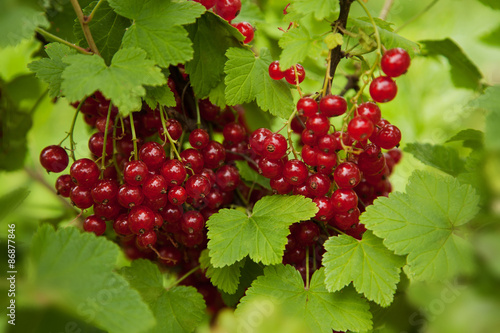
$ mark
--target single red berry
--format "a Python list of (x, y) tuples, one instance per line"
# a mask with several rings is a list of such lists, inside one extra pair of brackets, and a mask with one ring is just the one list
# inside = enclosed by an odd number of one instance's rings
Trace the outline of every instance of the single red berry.
[(243, 141), (244, 140), (246, 136), (246, 132), (244, 127), (238, 123), (234, 122), (233, 122), (226, 124), (223, 129), (223, 134), (225, 141), (229, 142), (231, 144), (236, 144)]
[(399, 163), (402, 157), (402, 151), (400, 149), (394, 148), (396, 149), (392, 149), (387, 152), (392, 158), (396, 164)]
[(121, 214), (114, 220), (113, 224), (113, 228), (115, 232), (119, 235), (124, 236), (131, 235), (132, 233), (129, 228), (128, 221), (128, 214)]
[(123, 207), (119, 205), (116, 201), (112, 201), (114, 202), (109, 202), (106, 204), (99, 203), (95, 203), (93, 207), (94, 213), (95, 215), (104, 220), (114, 220), (119, 216), (123, 209)]
[(357, 108), (357, 114), (358, 116), (362, 116), (372, 121), (373, 124), (377, 124), (380, 121), (381, 117), (381, 113), (380, 109), (377, 104), (376, 104), (372, 102), (365, 102), (360, 104)]
[(203, 199), (210, 191), (211, 186), (210, 182), (206, 177), (201, 175), (196, 174), (190, 177), (189, 177), (185, 184), (185, 188), (188, 196), (196, 200), (199, 199)]
[(315, 196), (322, 197), (320, 196), (325, 196), (329, 191), (330, 190), (331, 182), (328, 176), (327, 176), (323, 174), (317, 173), (308, 177), (306, 181), (306, 185), (309, 192)]
[(220, 113), (220, 107), (211, 103), (208, 99), (202, 99), (204, 100), (199, 100), (199, 106), (200, 114), (201, 118), (207, 121), (211, 121), (212, 122), (216, 120)]
[(274, 178), (270, 180), (270, 185), (273, 190), (274, 193), (279, 194), (287, 194), (293, 190), (293, 185), (286, 181), (286, 180), (282, 174), (281, 176)]
[(375, 102), (384, 103), (393, 100), (397, 93), (397, 86), (395, 82), (389, 77), (385, 76), (381, 76), (376, 78), (371, 82), (369, 90), (370, 95)]
[(215, 13), (217, 14), (227, 21), (232, 21), (239, 13), (241, 9), (241, 0), (216, 0), (215, 9)]
[(155, 142), (151, 141), (152, 142), (147, 142), (142, 145), (139, 152), (140, 160), (144, 162), (147, 166), (150, 171), (154, 171), (158, 169), (162, 165), (166, 158), (166, 154), (165, 151), (161, 145)]
[(70, 194), (71, 189), (76, 185), (72, 182), (71, 176), (67, 174), (58, 177), (56, 181), (55, 188), (57, 192), (57, 194), (67, 198)]
[(205, 224), (205, 221), (201, 213), (197, 211), (188, 211), (183, 214), (183, 217), (180, 224), (183, 231), (188, 234), (200, 233), (203, 229)]
[[(190, 174), (194, 174), (199, 173), (203, 170), (204, 160), (202, 155), (198, 150), (191, 148), (190, 149), (186, 149), (181, 152), (180, 156), (185, 167), (186, 168), (188, 169)], [(206, 149), (208, 146), (204, 148)]]
[(40, 162), (43, 167), (49, 172), (53, 172), (58, 173), (63, 171), (68, 166), (69, 162), (69, 158), (67, 153), (65, 149), (59, 146), (55, 145), (51, 145), (43, 149), (40, 154)]
[[(208, 10), (215, 6), (216, 0), (193, 0), (201, 4)], [(174, 91), (173, 88), (172, 91)]]
[(150, 199), (155, 199), (159, 198), (163, 195), (167, 194), (167, 190), (168, 184), (164, 177), (160, 175), (153, 175), (146, 180), (142, 185), (142, 189), (144, 196)]
[(303, 246), (306, 247), (310, 246), (316, 242), (320, 233), (319, 227), (312, 221), (306, 221), (300, 223), (297, 231), (295, 237), (298, 243)]
[(99, 180), (94, 186), (91, 191), (92, 196), (95, 203), (106, 204), (110, 202), (115, 200), (118, 193), (118, 184), (114, 181), (106, 179), (102, 180)]
[(124, 169), (123, 173), (124, 181), (131, 185), (138, 186), (142, 184), (146, 180), (149, 175), (149, 171), (147, 165), (142, 161), (132, 161), (127, 163)]
[(155, 215), (153, 211), (149, 208), (145, 206), (134, 206), (130, 211), (128, 217), (128, 221), (130, 230), (136, 235), (152, 230), (154, 226), (155, 219)]
[(106, 222), (99, 218), (94, 215), (89, 215), (85, 220), (83, 224), (83, 229), (87, 232), (92, 232), (96, 234), (98, 236), (103, 235), (106, 229)]
[(343, 147), (338, 145), (338, 142), (335, 137), (334, 134), (326, 134), (318, 138), (317, 145), (319, 149), (326, 153), (333, 153), (337, 150), (339, 150)]
[(301, 140), (304, 145), (315, 146), (317, 146), (317, 142), (319, 137), (315, 132), (307, 128), (306, 128), (302, 131), (301, 136)]
[(159, 262), (167, 266), (173, 267), (174, 266), (178, 265), (182, 260), (182, 254), (179, 249), (178, 249), (173, 246), (169, 245), (167, 246), (161, 247), (158, 251), (160, 255), (158, 259)]
[(117, 195), (118, 203), (126, 208), (130, 208), (141, 205), (144, 200), (144, 196), (141, 187), (135, 186), (128, 184), (122, 184), (119, 189)]
[[(99, 132), (94, 134), (90, 137), (88, 144), (89, 149), (91, 153), (98, 157), (102, 157), (103, 150), (104, 146), (104, 133)], [(106, 145), (106, 156), (111, 156), (113, 153), (113, 145), (111, 136), (110, 134), (107, 138)]]
[(293, 187), (293, 194), (296, 195), (302, 195), (305, 197), (313, 199), (316, 196), (309, 191), (306, 183), (296, 186)]
[(332, 195), (331, 199), (336, 213), (345, 213), (357, 207), (358, 202), (358, 198), (355, 192), (351, 189), (337, 189)]
[(280, 80), (284, 78), (285, 76), (285, 72), (281, 71), (280, 67), (279, 66), (279, 61), (274, 61), (270, 63), (269, 68), (269, 74), (272, 79), (276, 80)]
[(299, 134), (301, 134), (305, 127), (305, 122), (307, 121), (307, 117), (298, 115), (294, 117), (293, 118), (290, 125), (293, 132)]
[(334, 153), (326, 153), (322, 151), (319, 151), (317, 155), (317, 168), (318, 172), (323, 174), (328, 175), (332, 173), (333, 169), (337, 164), (337, 155)]
[(386, 149), (391, 149), (398, 146), (401, 140), (401, 134), (400, 129), (395, 126), (390, 124), (385, 126), (377, 132), (376, 139), (377, 143), (381, 148)]
[(262, 155), (265, 148), (264, 143), (265, 141), (272, 133), (269, 129), (265, 128), (260, 128), (256, 130), (250, 135), (249, 142), (249, 144), (252, 150), (258, 154)]
[(260, 159), (258, 164), (259, 168), (259, 173), (265, 177), (271, 179), (280, 176), (283, 172), (284, 165), (282, 160), (275, 160), (264, 157)]
[(273, 133), (268, 136), (264, 142), (263, 156), (272, 159), (281, 159), (285, 155), (287, 148), (287, 142), (286, 138), (282, 135), (278, 133)]
[(284, 76), (286, 80), (289, 84), (296, 85), (300, 84), (305, 78), (306, 74), (304, 69), (302, 65), (298, 64), (295, 64), (297, 65), (291, 67), (285, 71), (285, 76)]
[(310, 166), (316, 166), (318, 162), (317, 163), (317, 158), (318, 150), (315, 146), (304, 145), (302, 149), (301, 155), (304, 162), (305, 163)]
[(320, 136), (327, 134), (328, 131), (330, 127), (330, 123), (328, 118), (325, 115), (321, 114), (316, 114), (308, 118), (306, 124), (306, 128), (314, 132), (315, 135)]
[(83, 158), (78, 160), (73, 163), (70, 169), (70, 174), (74, 183), (82, 187), (90, 188), (96, 183), (99, 178), (100, 173), (99, 168), (94, 161), (87, 158)]
[(329, 221), (330, 223), (330, 221), (334, 222), (334, 225), (341, 230), (346, 230), (358, 224), (359, 222), (360, 210), (356, 207), (351, 211), (344, 213), (339, 213), (335, 214), (334, 219)]
[(164, 178), (169, 186), (176, 185), (181, 185), (184, 181), (186, 177), (187, 173), (185, 168), (183, 164), (178, 160), (173, 159), (167, 161), (162, 165), (161, 169), (161, 173)]
[(139, 249), (143, 249), (143, 250), (155, 245), (157, 241), (157, 235), (155, 231), (154, 230), (150, 230), (136, 236), (136, 244)]
[(336, 95), (326, 95), (320, 100), (319, 107), (321, 113), (328, 117), (332, 117), (339, 116), (343, 114), (347, 111), (347, 103), (344, 97)]
[(318, 207), (318, 211), (315, 216), (315, 219), (323, 221), (326, 221), (330, 219), (334, 214), (334, 207), (329, 197), (321, 196), (321, 197), (317, 197), (313, 199), (313, 201), (316, 205)]
[(212, 188), (212, 189), (206, 196), (204, 200), (204, 201), (207, 205), (208, 208), (212, 209), (216, 209), (220, 208), (223, 204), (224, 199), (222, 194), (220, 190), (216, 188)]
[(236, 189), (240, 181), (240, 178), (238, 169), (230, 165), (223, 165), (215, 174), (217, 184), (222, 191), (232, 191)]
[(225, 149), (223, 145), (216, 141), (210, 141), (207, 145), (201, 152), (203, 157), (204, 165), (207, 168), (215, 169), (223, 164), (226, 157)]
[(361, 180), (361, 174), (359, 169), (357, 165), (351, 162), (343, 162), (337, 166), (334, 172), (334, 180), (339, 188), (353, 188), (359, 184)]
[(294, 159), (293, 159), (286, 162), (283, 171), (283, 175), (288, 182), (293, 185), (298, 185), (303, 184), (306, 180), (308, 176), (308, 170), (304, 162)]
[(195, 129), (190, 133), (189, 137), (189, 141), (192, 147), (198, 149), (203, 149), (207, 145), (210, 140), (209, 134), (203, 129)]
[(375, 128), (373, 122), (367, 118), (360, 116), (356, 116), (349, 122), (348, 127), (348, 133), (354, 140), (361, 141), (367, 140), (372, 134)]
[(191, 248), (198, 245), (202, 243), (204, 239), (204, 234), (201, 232), (197, 233), (193, 233), (193, 234), (184, 233), (180, 234), (180, 241), (185, 247), (190, 248)]
[(381, 62), (381, 66), (382, 70), (387, 76), (392, 77), (397, 77), (403, 74), (405, 74), (410, 65), (411, 60), (409, 55), (404, 49), (400, 48), (395, 48), (386, 51), (382, 57)]
[(317, 102), (312, 98), (308, 97), (302, 97), (297, 103), (297, 108), (299, 115), (303, 115), (307, 117), (313, 116), (313, 115), (317, 113), (319, 107)]
[[(178, 140), (181, 136), (183, 132), (183, 130), (182, 126), (180, 122), (174, 119), (168, 119), (166, 122), (166, 128), (168, 133), (172, 139), (173, 140)], [(164, 141), (168, 140), (164, 134), (164, 132), (163, 127), (158, 127), (158, 132), (160, 136)]]
[(86, 209), (91, 207), (94, 203), (93, 198), (92, 200), (91, 190), (87, 188), (77, 185), (72, 188), (70, 192), (70, 198), (73, 204), (77, 207), (81, 209)]
[(252, 25), (250, 23), (246, 22), (241, 22), (232, 25), (245, 37), (244, 42), (245, 44), (249, 43), (253, 40), (254, 36), (254, 29)]
[(175, 186), (168, 190), (168, 198), (170, 203), (174, 205), (182, 205), (187, 199), (187, 193), (185, 189), (183, 187), (179, 186)]

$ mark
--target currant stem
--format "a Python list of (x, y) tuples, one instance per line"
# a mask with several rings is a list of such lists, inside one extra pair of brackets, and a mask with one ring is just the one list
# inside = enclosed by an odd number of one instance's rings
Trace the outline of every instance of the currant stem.
[(309, 277), (309, 247), (306, 247), (306, 284), (305, 289), (308, 290), (310, 286)]
[(88, 23), (88, 22), (85, 17), (78, 1), (79, 0), (70, 0), (75, 12), (77, 16), (84, 34), (86, 40), (91, 50), (92, 50), (94, 54), (100, 55), (99, 51), (92, 36)]
[(166, 125), (166, 121), (165, 119), (166, 115), (163, 106), (160, 106), (160, 116), (162, 124), (164, 136), (165, 134), (171, 146), (171, 151), (173, 151), (178, 160), (181, 161), (181, 159), (180, 154), (179, 154), (175, 145), (176, 141), (172, 139), (168, 131)]
[(108, 129), (110, 118), (112, 106), (112, 103), (110, 102), (109, 106), (106, 120), (104, 136), (103, 147), (102, 155), (101, 168), (101, 178), (103, 177), (104, 171), (106, 168), (105, 162), (106, 154), (107, 143)]
[[(117, 115), (115, 118), (114, 122), (113, 133), (113, 152), (117, 151), (116, 150), (116, 139), (117, 123), (118, 119), (120, 119), (122, 126), (122, 131), (123, 129), (123, 119), (119, 116), (121, 115)], [(123, 174), (120, 168), (116, 159), (116, 155), (114, 154), (113, 153), (112, 160), (113, 164), (119, 176), (119, 180), (123, 178)]]
[(382, 52), (381, 51), (381, 46), (382, 46), (379, 33), (378, 28), (372, 16), (367, 8), (361, 0), (355, 0), (358, 2), (365, 12), (370, 20), (371, 23), (374, 29), (374, 32), (377, 44), (377, 54), (378, 56), (376, 62), (378, 62), (378, 57), (380, 57)]
[(201, 118), (199, 106), (198, 102), (195, 97), (195, 103), (194, 103), (195, 105), (197, 120), (196, 124), (198, 129), (202, 128), (201, 127)]
[(387, 17), (394, 2), (394, 0), (385, 0), (384, 4), (379, 16), (380, 19), (385, 20)]
[(38, 27), (34, 30), (43, 36), (56, 42), (58, 42), (70, 47), (80, 52), (81, 53), (88, 55), (92, 55), (93, 53), (88, 51), (81, 47), (71, 43), (55, 35), (54, 35), (47, 31), (41, 28)]
[(394, 30), (394, 33), (396, 33), (403, 29), (405, 27), (419, 18), (432, 8), (439, 0), (433, 0), (430, 4), (425, 7), (422, 11), (418, 13), (403, 24), (401, 26)]
[(90, 20), (91, 22), (97, 10), (104, 1), (103, 0), (99, 0), (95, 7), (93, 9), (91, 13), (87, 18), (86, 16), (86, 22), (89, 23), (90, 23)]
[(327, 225), (327, 229), (328, 228), (335, 231), (340, 234), (344, 235), (348, 235), (346, 233), (342, 231), (337, 228), (334, 227), (330, 225)]
[(189, 271), (180, 278), (176, 280), (173, 284), (172, 284), (166, 289), (169, 289), (177, 285), (188, 277), (195, 272), (201, 268), (201, 265), (198, 265)]
[(131, 125), (132, 138), (134, 149), (134, 159), (137, 160), (138, 160), (138, 154), (137, 139), (136, 135), (134, 122), (133, 117), (133, 111), (132, 113), (131, 111), (129, 116)]
[(293, 119), (296, 115), (297, 114), (297, 110), (295, 110), (290, 117), (287, 122), (287, 131), (289, 144), (293, 154), (294, 154), (295, 159), (299, 160), (298, 155), (298, 154), (293, 144), (292, 138), (292, 134), (291, 123)]
[(75, 143), (73, 138), (73, 134), (77, 118), (80, 110), (85, 100), (86, 99), (82, 99), (76, 110), (71, 124), (70, 131), (66, 137), (62, 140), (60, 144), (69, 136), (70, 140), (70, 150), (71, 158), (75, 161), (76, 161), (75, 154), (74, 155), (75, 147)]

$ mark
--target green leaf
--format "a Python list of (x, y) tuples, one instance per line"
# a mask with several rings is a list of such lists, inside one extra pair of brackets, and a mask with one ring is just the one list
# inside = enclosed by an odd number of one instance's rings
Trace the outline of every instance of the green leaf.
[(177, 2), (173, 2), (169, 0), (151, 0), (146, 2), (133, 0), (108, 0), (110, 4), (118, 14), (133, 20), (133, 24), (127, 30), (123, 38), (123, 47), (136, 47), (144, 49), (150, 58), (154, 60), (159, 66), (166, 68), (170, 65), (176, 65), (192, 59), (193, 55), (192, 44), (188, 37), (188, 32), (181, 26), (187, 24), (192, 23), (205, 12), (205, 7), (194, 1)]
[(494, 9), (500, 9), (500, 3), (496, 0), (477, 0), (479, 1), (485, 5)]
[(2, 0), (0, 3), (0, 48), (8, 46), (14, 46), (23, 40), (32, 38), (36, 27), (48, 27), (49, 23), (43, 11), (35, 5), (31, 6), (15, 0)]
[(426, 143), (409, 143), (403, 150), (410, 153), (415, 157), (424, 163), (449, 174), (455, 176), (464, 171), (465, 161), (459, 157), (457, 150), (451, 147), (447, 147), (440, 145), (434, 145)]
[(167, 81), (170, 74), (170, 71), (167, 69), (163, 69), (162, 73), (165, 79), (166, 83), (160, 86), (145, 86), (146, 91), (146, 95), (144, 98), (144, 100), (148, 105), (151, 109), (155, 109), (159, 105), (171, 107), (176, 105), (175, 95), (170, 88)]
[(121, 113), (125, 116), (131, 111), (140, 110), (142, 106), (141, 98), (147, 94), (144, 85), (158, 86), (166, 83), (166, 79), (162, 74), (160, 69), (155, 65), (153, 61), (146, 59), (146, 54), (142, 49), (121, 49), (115, 54), (109, 67), (105, 64), (103, 59), (96, 55), (74, 55), (65, 57), (63, 61), (68, 64), (62, 75), (63, 80), (62, 85), (62, 90), (66, 97), (72, 102), (80, 100), (99, 90), (118, 107)]
[(500, 85), (496, 85), (487, 88), (484, 92), (485, 93), (469, 103), (470, 106), (479, 108), (484, 109), (490, 111), (486, 117), (485, 142), (487, 149), (492, 150), (500, 150), (500, 131), (498, 130), (500, 127)]
[(453, 40), (447, 38), (442, 40), (428, 40), (420, 41), (424, 48), (423, 55), (434, 57), (439, 56), (444, 56), (449, 62), (452, 81), (455, 86), (465, 88), (476, 90), (481, 87), (482, 74), (476, 66), (467, 56), (464, 52)]
[(484, 133), (478, 130), (472, 129), (467, 129), (461, 131), (445, 142), (450, 142), (463, 141), (463, 146), (469, 148), (478, 149), (482, 148), (484, 139)]
[(239, 41), (243, 41), (243, 36), (233, 27), (229, 23), (218, 16), (210, 12), (206, 12), (193, 24), (186, 27), (193, 44), (194, 52), (193, 59), (186, 64), (186, 71), (190, 76), (191, 83), (196, 95), (200, 98), (204, 98), (223, 80), (224, 74), (224, 65), (227, 60), (225, 53), (229, 47), (236, 47), (240, 45)]
[(154, 325), (154, 319), (152, 314), (140, 297), (139, 293), (131, 288), (125, 279), (113, 271), (119, 252), (118, 246), (102, 237), (97, 237), (91, 233), (81, 233), (77, 229), (69, 227), (56, 231), (50, 226), (46, 224), (39, 228), (33, 239), (30, 257), (32, 271), (30, 276), (37, 295), (62, 307), (89, 321), (98, 327), (110, 332), (144, 332)]
[(31, 192), (26, 188), (20, 188), (12, 191), (4, 195), (0, 199), (0, 222), (19, 206), (27, 197)]
[[(393, 32), (390, 26), (393, 24), (375, 18), (375, 22), (378, 28), (381, 41), (384, 46), (388, 49), (399, 47), (403, 48), (409, 53), (410, 57), (414, 57), (414, 55), (420, 52), (420, 48), (418, 44), (403, 37), (398, 34)], [(369, 34), (373, 34), (374, 32), (373, 26), (369, 20), (369, 19), (365, 17), (360, 17), (362, 18), (349, 19), (347, 28), (352, 31), (354, 27), (360, 29)]]
[(481, 36), (480, 40), (484, 43), (494, 46), (499, 46), (500, 44), (500, 24), (497, 28), (492, 31)]
[(251, 285), (254, 280), (259, 276), (263, 275), (263, 269), (262, 265), (258, 264), (251, 260), (245, 260), (245, 264), (241, 269), (241, 277), (236, 292), (232, 294), (229, 294), (221, 290), (221, 295), (224, 302), (227, 306), (234, 307), (238, 304), (240, 300), (244, 295), (246, 291)]
[(250, 167), (246, 161), (237, 161), (239, 160), (235, 161), (237, 167), (239, 171), (239, 173), (242, 179), (250, 183), (254, 183), (258, 184), (264, 188), (271, 190), (270, 184), (270, 180), (264, 177)]
[(209, 94), (209, 99), (212, 104), (216, 105), (222, 109), (224, 109), (227, 105), (225, 97), (225, 91), (226, 85), (225, 87), (224, 79), (221, 79), (217, 86), (212, 89)]
[(207, 249), (201, 252), (199, 260), (202, 269), (206, 270), (205, 274), (210, 280), (213, 285), (220, 289), (229, 294), (233, 294), (237, 291), (241, 274), (241, 269), (245, 263), (245, 259), (237, 262), (231, 265), (220, 268), (215, 268), (211, 263), (209, 255), (209, 250)]
[(258, 5), (254, 1), (250, 0), (243, 0), (240, 12), (235, 19), (231, 21), (233, 23), (246, 22), (250, 23), (253, 27), (260, 23), (265, 22), (265, 17)]
[(163, 277), (157, 266), (150, 261), (139, 259), (132, 262), (131, 266), (122, 268), (120, 272), (141, 295), (144, 301), (148, 304), (156, 319), (157, 325), (147, 331), (150, 333), (161, 333), (165, 332), (174, 333), (181, 333), (192, 332), (198, 325), (202, 321), (205, 314), (205, 304), (202, 295), (198, 293), (195, 287), (175, 286), (166, 290), (163, 285)]
[(468, 243), (458, 235), (458, 228), (472, 219), (478, 211), (479, 198), (470, 185), (462, 185), (454, 178), (450, 176), (442, 176), (422, 171), (415, 171), (410, 178), (406, 188), (406, 193), (395, 192), (390, 194), (388, 198), (380, 197), (361, 215), (360, 221), (377, 236), (384, 239), (384, 245), (399, 255), (408, 255), (405, 271), (411, 280), (443, 280), (459, 272), (468, 271), (472, 263), (471, 250)]
[(323, 47), (322, 40), (322, 36), (316, 36), (309, 32), (305, 25), (292, 29), (282, 35), (279, 41), (279, 45), (283, 50), (280, 57), (280, 64), (281, 68), (285, 69), (290, 67), (305, 60), (307, 56), (316, 57), (321, 53)]
[(61, 95), (62, 73), (67, 66), (62, 59), (70, 55), (75, 55), (77, 51), (65, 45), (58, 43), (50, 43), (45, 46), (45, 51), (50, 58), (45, 58), (29, 63), (28, 68), (33, 72), (35, 72), (37, 77), (45, 82), (49, 85), (49, 97), (57, 97)]
[(339, 10), (338, 1), (324, 0), (291, 0), (292, 7), (292, 11), (302, 15), (313, 14), (316, 20), (321, 21), (325, 19), (330, 19), (328, 20), (333, 21), (337, 18), (332, 16)]
[[(267, 265), (281, 262), (289, 231), (289, 226), (296, 222), (309, 219), (315, 215), (318, 209), (311, 199), (300, 196), (291, 196), (276, 195), (264, 197), (256, 203), (252, 213), (247, 214), (235, 209), (223, 209), (211, 216), (207, 222), (209, 239), (208, 246), (213, 267), (221, 267), (229, 265), (241, 260), (248, 255), (256, 262), (261, 262)], [(286, 211), (282, 207), (287, 207)]]
[(396, 286), (399, 281), (400, 268), (405, 262), (404, 258), (395, 255), (384, 246), (381, 239), (377, 238), (369, 231), (364, 233), (361, 241), (347, 235), (342, 235), (330, 237), (324, 244), (326, 252), (323, 256), (323, 264), (325, 268), (325, 281), (327, 289), (331, 292), (340, 290), (352, 282), (357, 291), (364, 294), (367, 298), (383, 306), (388, 306), (393, 300), (393, 296), (396, 290)]
[[(102, 1), (95, 12), (93, 17), (89, 24), (89, 27), (100, 54), (105, 60), (109, 65), (113, 56), (121, 46), (121, 42), (126, 30), (131, 24), (130, 20), (115, 13), (107, 1)], [(80, 46), (87, 48), (88, 46), (79, 21), (75, 21), (74, 32)], [(83, 10), (85, 15), (90, 15), (90, 14), (98, 2), (93, 2)]]
[(277, 301), (283, 308), (284, 312), (292, 316), (298, 316), (303, 317), (312, 333), (330, 333), (334, 330), (339, 331), (368, 331), (372, 326), (369, 305), (356, 292), (349, 288), (336, 293), (329, 293), (324, 284), (324, 267), (313, 273), (309, 289), (304, 288), (304, 282), (299, 272), (292, 266), (279, 264), (265, 268), (263, 276), (258, 277), (247, 291), (236, 311), (236, 315), (245, 311), (245, 307), (254, 300), (261, 298), (271, 298)]
[(260, 57), (255, 57), (252, 51), (244, 49), (235, 48), (231, 48), (225, 53), (229, 60), (226, 62), (224, 71), (227, 75), (225, 79), (226, 88), (225, 93), (228, 105), (234, 105), (249, 102), (255, 99), (261, 109), (281, 118), (288, 119), (293, 111), (294, 106), (290, 90), (287, 84), (282, 80), (277, 81), (270, 78), (268, 74), (268, 68), (272, 60), (268, 49), (262, 49)]

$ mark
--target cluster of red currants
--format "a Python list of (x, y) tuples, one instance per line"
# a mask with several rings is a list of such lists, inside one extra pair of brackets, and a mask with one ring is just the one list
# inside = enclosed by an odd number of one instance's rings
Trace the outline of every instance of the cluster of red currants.
[[(201, 4), (208, 10), (214, 8), (214, 12), (225, 20), (230, 22), (237, 17), (240, 12), (241, 8), (241, 0), (192, 0)], [(248, 43), (252, 41), (254, 37), (254, 27), (250, 23), (246, 22), (240, 22), (232, 25), (245, 37), (244, 43)]]

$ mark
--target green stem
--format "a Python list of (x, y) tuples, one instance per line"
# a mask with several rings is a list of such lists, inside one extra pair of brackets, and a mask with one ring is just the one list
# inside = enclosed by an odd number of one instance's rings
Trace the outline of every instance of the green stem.
[(310, 286), (309, 277), (309, 247), (306, 247), (306, 284), (305, 289), (308, 290)]
[(99, 50), (98, 49), (92, 36), (88, 22), (85, 17), (82, 10), (78, 0), (70, 0), (79, 21), (86, 40), (90, 48), (93, 52), (94, 53), (100, 56)]
[(178, 160), (181, 161), (181, 159), (180, 154), (179, 154), (175, 145), (176, 141), (172, 139), (167, 129), (166, 124), (164, 110), (163, 106), (160, 106), (160, 116), (162, 124), (164, 136), (165, 134), (171, 146), (171, 151), (173, 151)]
[(133, 112), (130, 112), (129, 116), (130, 118), (131, 130), (132, 134), (132, 138), (134, 149), (134, 159), (137, 160), (138, 160), (138, 154), (137, 139), (136, 135), (134, 122), (133, 117)]
[(293, 144), (292, 138), (292, 134), (291, 123), (293, 119), (297, 113), (297, 110), (295, 110), (291, 115), (287, 122), (287, 131), (289, 144), (292, 151), (294, 155), (295, 159), (299, 159), (298, 156), (298, 154)]
[(378, 56), (376, 62), (378, 62), (379, 59), (378, 58), (379, 57), (381, 56), (381, 42), (379, 33), (378, 28), (372, 16), (367, 8), (361, 0), (356, 0), (360, 5), (363, 9), (369, 18), (372, 25), (374, 29), (375, 36), (377, 44), (377, 54)]
[(106, 155), (107, 141), (108, 129), (110, 118), (112, 106), (112, 103), (110, 102), (107, 115), (105, 127), (104, 136), (103, 147), (101, 165), (101, 177), (103, 177), (104, 171), (106, 167), (105, 160)]
[(199, 105), (198, 101), (197, 101), (195, 97), (195, 104), (194, 102), (195, 106), (197, 119), (196, 125), (197, 123), (197, 128), (200, 129), (201, 127), (201, 119)]
[(380, 19), (385, 20), (387, 17), (392, 6), (394, 2), (394, 0), (385, 0), (384, 4), (379, 16)]
[(201, 268), (201, 265), (198, 265), (189, 271), (180, 278), (176, 280), (173, 284), (172, 284), (166, 289), (169, 289), (177, 285), (188, 277), (195, 272)]
[(84, 54), (88, 55), (92, 55), (92, 53), (88, 51), (81, 47), (71, 43), (57, 36), (52, 34), (45, 30), (41, 28), (36, 28), (35, 31), (47, 38), (53, 40), (53, 41), (61, 43), (70, 47)]
[(89, 23), (93, 18), (97, 10), (104, 1), (103, 0), (99, 0), (95, 7), (93, 9), (91, 13), (87, 18), (86, 16), (86, 22)]
[(41, 103), (46, 95), (47, 95), (49, 90), (47, 88), (39, 97), (32, 107), (29, 112), (29, 113), (31, 116), (38, 107)]
[[(120, 119), (122, 123), (122, 130), (123, 128), (123, 122), (122, 118), (118, 115), (115, 117), (113, 131), (113, 152), (117, 151), (116, 150), (116, 139), (117, 123), (118, 119)], [(118, 165), (118, 163), (116, 159), (116, 155), (114, 154), (113, 153), (112, 159), (114, 166), (119, 176), (119, 179), (122, 179), (123, 175), (122, 171), (121, 170)]]
[(430, 4), (425, 7), (422, 11), (418, 13), (403, 24), (401, 26), (394, 30), (395, 33), (399, 32), (401, 30), (405, 27), (419, 18), (432, 8), (439, 0), (433, 0)]
[(80, 103), (77, 108), (73, 117), (70, 129), (70, 131), (66, 137), (60, 142), (62, 143), (69, 135), (70, 141), (70, 153), (73, 160), (74, 161), (76, 161), (75, 154), (74, 155), (75, 147), (75, 143), (73, 137), (74, 130), (77, 118), (80, 110), (86, 99), (85, 97)]

